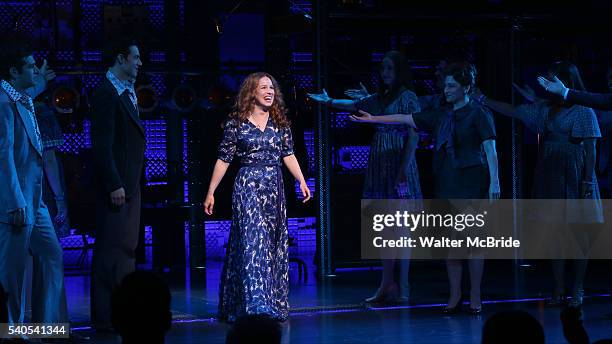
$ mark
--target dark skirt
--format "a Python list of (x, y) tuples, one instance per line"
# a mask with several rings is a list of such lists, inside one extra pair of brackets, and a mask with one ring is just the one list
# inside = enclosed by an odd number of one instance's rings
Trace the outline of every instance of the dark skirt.
[(564, 209), (558, 209), (554, 218), (558, 220), (558, 214), (563, 214), (565, 218), (564, 223), (603, 223), (603, 212), (597, 180), (593, 178), (594, 188), (590, 202), (575, 201), (581, 198), (581, 186), (585, 172), (585, 151), (583, 145), (564, 140), (555, 140), (545, 141), (540, 153), (534, 177), (533, 199), (547, 199), (566, 200)]
[(434, 194), (436, 199), (487, 199), (490, 182), (488, 168), (485, 164), (461, 168), (457, 168), (452, 165), (451, 159), (442, 159), (441, 166), (434, 174)]
[[(478, 213), (482, 203), (480, 200), (488, 199), (488, 194), (490, 183), (490, 178), (487, 165), (479, 165), (462, 168), (455, 168), (452, 164), (451, 159), (443, 159), (441, 166), (434, 175), (434, 193), (436, 200), (437, 212), (441, 214), (450, 214), (454, 215), (464, 213)], [(484, 254), (483, 249), (461, 247), (459, 248), (449, 248), (442, 258), (456, 259), (468, 256), (480, 256)], [(458, 231), (449, 227), (446, 231), (442, 231), (439, 233), (448, 233), (447, 236), (454, 240), (461, 239), (465, 241), (468, 235), (467, 231)], [(465, 202), (451, 201), (453, 200), (466, 200)], [(468, 200), (475, 200), (474, 203)]]
[[(371, 143), (369, 159), (364, 184), (362, 198), (367, 199), (422, 199), (418, 170), (416, 159), (412, 158), (405, 171), (400, 171), (401, 164), (403, 159), (405, 141), (406, 139), (405, 134), (395, 131), (382, 131), (378, 130), (375, 134)], [(407, 185), (407, 193), (405, 197), (400, 197), (396, 190), (396, 183), (399, 173), (405, 173), (405, 177)]]

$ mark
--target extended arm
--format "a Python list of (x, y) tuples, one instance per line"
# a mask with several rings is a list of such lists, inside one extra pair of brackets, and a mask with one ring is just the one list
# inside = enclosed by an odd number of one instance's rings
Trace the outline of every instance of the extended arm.
[(538, 79), (539, 84), (547, 91), (551, 93), (562, 97), (566, 100), (571, 103), (585, 106), (605, 110), (612, 110), (612, 94), (591, 93), (569, 89), (555, 76), (552, 81), (540, 76)]
[(325, 89), (323, 89), (322, 93), (318, 94), (314, 94), (310, 93), (308, 95), (311, 99), (319, 103), (327, 104), (329, 106), (338, 109), (350, 111), (354, 111), (358, 109), (356, 109), (356, 101), (348, 99), (334, 99), (329, 97)]
[(571, 103), (604, 110), (612, 110), (612, 93), (592, 93), (573, 90), (570, 89), (567, 94), (566, 100)]
[(349, 120), (356, 122), (368, 123), (387, 124), (403, 125), (407, 125), (413, 128), (417, 129), (412, 114), (395, 114), (389, 115), (373, 116), (367, 112), (359, 109), (360, 116), (351, 115)]
[(511, 104), (495, 100), (484, 97), (481, 103), (492, 110), (501, 114), (510, 117), (516, 117), (516, 108)]

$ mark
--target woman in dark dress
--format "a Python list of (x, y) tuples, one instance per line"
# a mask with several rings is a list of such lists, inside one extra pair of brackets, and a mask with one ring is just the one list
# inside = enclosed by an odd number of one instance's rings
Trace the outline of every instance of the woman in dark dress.
[[(417, 165), (414, 156), (418, 140), (418, 135), (413, 129), (406, 127), (393, 127), (378, 125), (372, 139), (368, 163), (362, 195), (363, 199), (422, 199)], [(330, 98), (324, 90), (322, 94), (309, 94), (310, 98), (316, 101), (327, 104), (334, 108), (353, 111), (359, 109), (378, 114), (411, 113), (420, 112), (418, 100), (412, 89), (412, 81), (410, 69), (402, 53), (395, 51), (390, 51), (385, 54), (380, 67), (380, 88), (377, 93), (355, 100)], [(372, 297), (366, 299), (366, 302), (381, 302), (388, 301), (409, 302), (409, 284), (408, 280), (409, 264), (409, 253), (402, 256), (397, 255), (399, 266), (399, 283), (394, 283), (394, 275), (395, 259), (382, 259), (383, 271), (380, 286)], [(396, 290), (399, 284), (399, 294)]]
[(219, 309), (219, 318), (232, 322), (241, 315), (266, 314), (280, 321), (286, 320), (289, 312), (288, 295), (288, 239), (286, 210), (281, 167), (283, 162), (298, 181), (306, 203), (310, 198), (310, 192), (294, 154), (292, 136), (281, 92), (275, 79), (267, 73), (253, 73), (245, 79), (238, 94), (234, 110), (224, 127), (224, 135), (219, 148), (219, 157), (216, 163), (204, 205), (205, 212), (211, 216), (214, 205), (214, 193), (234, 156), (239, 158), (241, 167), (235, 180), (232, 201), (232, 223), (226, 259), (221, 278)]
[[(434, 172), (434, 194), (436, 199), (499, 199), (500, 190), (498, 176), (498, 167), (495, 140), (496, 135), (494, 123), (491, 114), (479, 104), (471, 100), (469, 94), (475, 83), (475, 68), (467, 63), (453, 63), (445, 71), (445, 81), (444, 94), (449, 107), (438, 111), (425, 113), (373, 116), (366, 112), (360, 111), (362, 116), (351, 116), (352, 121), (359, 122), (389, 124), (407, 124), (413, 128), (431, 131), (435, 141), (433, 174)], [(484, 264), (482, 252), (471, 252), (469, 262), (471, 287), (470, 294), (470, 313), (477, 314), (481, 312), (481, 302), (480, 287)], [(450, 286), (450, 297), (443, 313), (454, 313), (460, 310), (461, 290), (462, 260), (448, 257), (447, 268)]]
[[(603, 223), (603, 212), (600, 201), (600, 195), (595, 173), (596, 139), (601, 136), (596, 116), (593, 110), (584, 106), (567, 104), (561, 97), (515, 107), (509, 104), (489, 99), (483, 96), (481, 100), (486, 106), (504, 115), (517, 118), (524, 122), (527, 127), (542, 137), (543, 144), (539, 154), (534, 178), (533, 199), (591, 199), (588, 205), (593, 205), (588, 214), (573, 206), (579, 202), (568, 202), (572, 206), (562, 211), (566, 225)], [(549, 67), (548, 78), (552, 80), (558, 78), (574, 89), (585, 91), (577, 68), (569, 62), (558, 62)], [(575, 259), (574, 264), (574, 282), (571, 306), (581, 306), (583, 297), (583, 282), (587, 266), (587, 259)], [(564, 261), (560, 259), (552, 261), (555, 285), (550, 305), (560, 305), (564, 300)], [(589, 247), (587, 234), (583, 227), (578, 236), (581, 246)]]

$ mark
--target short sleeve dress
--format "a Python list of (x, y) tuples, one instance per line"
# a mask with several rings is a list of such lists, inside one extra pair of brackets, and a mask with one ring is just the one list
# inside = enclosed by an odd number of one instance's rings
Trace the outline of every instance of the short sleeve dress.
[[(516, 117), (522, 120), (529, 129), (542, 136), (542, 146), (538, 154), (538, 159), (534, 178), (533, 199), (581, 199), (581, 186), (586, 166), (586, 155), (583, 143), (585, 139), (601, 137), (596, 115), (592, 109), (579, 105), (563, 108), (553, 117), (549, 116), (550, 108), (548, 102), (543, 101), (532, 104), (527, 104), (517, 107)], [(601, 207), (600, 194), (595, 176), (591, 182), (595, 183), (592, 199), (600, 201), (588, 203), (595, 205), (595, 209), (586, 213), (579, 209), (567, 209), (567, 223), (595, 223), (603, 221), (603, 211)], [(580, 203), (572, 202), (576, 205)]]
[[(406, 126), (388, 125), (375, 125), (375, 132), (371, 143), (368, 164), (362, 194), (363, 199), (397, 199), (401, 198), (412, 199), (422, 199), (417, 163), (413, 155), (404, 171), (399, 171), (404, 157), (404, 146), (408, 135), (417, 135), (414, 131)], [(403, 114), (412, 114), (420, 111), (418, 99), (415, 93), (407, 89), (402, 89), (397, 98), (385, 106), (382, 99), (377, 93), (361, 99), (356, 102), (356, 108), (366, 111), (374, 115)], [(407, 184), (407, 192), (405, 197), (400, 197), (396, 190), (396, 184), (398, 173), (404, 173)]]

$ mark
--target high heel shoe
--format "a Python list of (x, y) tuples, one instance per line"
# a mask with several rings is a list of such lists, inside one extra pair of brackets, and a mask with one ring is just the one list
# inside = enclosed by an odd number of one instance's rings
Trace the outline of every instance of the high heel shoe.
[(482, 302), (480, 294), (478, 293), (477, 299), (479, 300), (478, 304), (479, 304), (476, 308), (472, 307), (474, 302), (472, 301), (477, 298), (471, 295), (470, 298), (470, 304), (467, 311), (469, 315), (478, 315), (482, 313)]
[(463, 297), (460, 297), (459, 301), (453, 307), (445, 306), (442, 310), (442, 314), (447, 315), (457, 314), (461, 312), (461, 310), (463, 303)]
[(584, 290), (581, 288), (577, 288), (579, 289), (574, 290), (571, 300), (568, 304), (569, 308), (570, 307), (578, 308), (582, 306), (583, 302), (584, 294)]
[(365, 299), (365, 303), (380, 303), (387, 302), (396, 298), (398, 293), (398, 286), (394, 283), (384, 288), (379, 287), (375, 294), (371, 297)]

